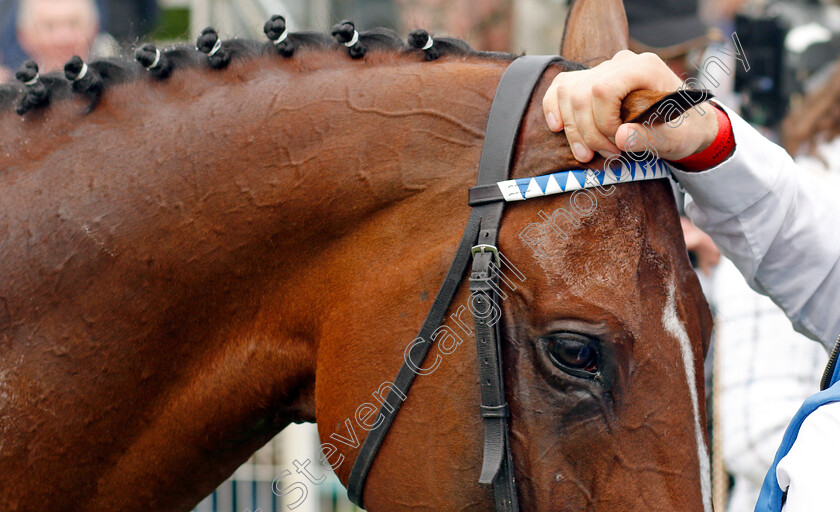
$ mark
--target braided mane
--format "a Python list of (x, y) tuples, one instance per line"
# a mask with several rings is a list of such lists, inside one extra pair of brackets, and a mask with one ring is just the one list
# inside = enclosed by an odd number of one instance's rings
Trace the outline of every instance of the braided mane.
[[(26, 87), (22, 83), (37, 76), (37, 66), (26, 64), (33, 69), (17, 71), (20, 82), (0, 84), (0, 113), (16, 107), (20, 115), (33, 108), (43, 108), (54, 102), (71, 97), (75, 92), (90, 99), (88, 113), (95, 108), (101, 95), (110, 87), (118, 84), (140, 80), (164, 80), (179, 70), (194, 68), (223, 69), (233, 60), (243, 60), (273, 54), (280, 60), (290, 57), (297, 50), (328, 52), (347, 52), (351, 58), (361, 58), (368, 52), (391, 52), (407, 58), (431, 60), (448, 55), (512, 61), (517, 56), (507, 53), (476, 51), (465, 42), (454, 38), (435, 38), (432, 52), (421, 47), (432, 38), (425, 30), (416, 30), (411, 33), (406, 45), (393, 30), (379, 29), (358, 33), (358, 43), (350, 47), (346, 42), (355, 31), (352, 22), (343, 21), (333, 29), (333, 38), (326, 34), (313, 32), (285, 32), (285, 20), (280, 16), (274, 16), (266, 23), (265, 30), (269, 40), (265, 42), (241, 39), (219, 41), (214, 29), (209, 28), (202, 31), (196, 46), (184, 43), (174, 45), (158, 51), (152, 44), (145, 44), (136, 50), (134, 60), (127, 56), (102, 59), (87, 63), (89, 70), (83, 78), (79, 76), (83, 64), (77, 56), (68, 62), (64, 72), (56, 71), (40, 75), (37, 87)], [(566, 69), (581, 69), (578, 64), (566, 62)], [(160, 61), (153, 69), (149, 69), (156, 58)], [(274, 39), (282, 39), (282, 45)]]

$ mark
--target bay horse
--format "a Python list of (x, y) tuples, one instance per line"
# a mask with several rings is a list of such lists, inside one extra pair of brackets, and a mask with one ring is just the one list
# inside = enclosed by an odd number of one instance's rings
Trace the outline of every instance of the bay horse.
[[(225, 44), (232, 58), (223, 71), (211, 68), (202, 53), (182, 47), (163, 53), (171, 67), (163, 78), (135, 66), (112, 62), (96, 67), (103, 81), (123, 73), (123, 83), (105, 87), (100, 98), (69, 97), (70, 83), (49, 74), (41, 79), (53, 93), (49, 103), (20, 116), (8, 111), (21, 94), (5, 88), (0, 128), (0, 509), (10, 511), (188, 510), (290, 422), (317, 422), (328, 462), (345, 485), (364, 430), (357, 421), (360, 404), (370, 404), (399, 367), (442, 279), (469, 213), (465, 192), (473, 183), (494, 90), (512, 57), (470, 51), (455, 43), (430, 63), (421, 50), (406, 50), (379, 33), (362, 39), (370, 50), (353, 60), (343, 44), (328, 44), (311, 35), (289, 35), (292, 56), (252, 51), (246, 43)], [(549, 212), (574, 210), (572, 195), (559, 195), (507, 208), (498, 247), (524, 278), (503, 303), (504, 377), (511, 418), (511, 446), (522, 511), (710, 511), (703, 405), (702, 360), (710, 329), (709, 311), (690, 267), (670, 186), (659, 180), (608, 187), (596, 195), (598, 206), (542, 246), (541, 258), (518, 235)], [(475, 354), (457, 345), (434, 348), (422, 365), (442, 361), (436, 370), (417, 378), (369, 473), (363, 499), (368, 510), (492, 511), (492, 491), (478, 483), (482, 437)], [(544, 126), (539, 101), (554, 75), (577, 67), (565, 60), (545, 72), (525, 115), (513, 164), (513, 178), (578, 167), (564, 138)], [(620, 4), (582, 0), (573, 9), (564, 43), (566, 58), (591, 64), (624, 44), (627, 33), (598, 33), (597, 19), (607, 28), (622, 24)], [(625, 100), (625, 113), (640, 116), (664, 95), (651, 93)], [(463, 284), (449, 313), (468, 298)]]

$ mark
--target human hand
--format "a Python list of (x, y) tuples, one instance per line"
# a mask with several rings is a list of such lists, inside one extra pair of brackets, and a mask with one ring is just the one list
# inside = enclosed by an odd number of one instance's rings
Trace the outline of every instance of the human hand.
[[(543, 97), (543, 109), (549, 128), (556, 132), (564, 130), (575, 158), (582, 162), (589, 162), (597, 152), (606, 158), (621, 151), (632, 151), (642, 149), (628, 144), (638, 143), (640, 137), (630, 137), (637, 130), (642, 136), (648, 130), (639, 123), (622, 123), (620, 112), (622, 101), (632, 92), (638, 90), (675, 91), (682, 86), (682, 82), (659, 57), (651, 53), (636, 54), (625, 49), (610, 59), (589, 70), (559, 73)], [(668, 160), (678, 160), (699, 152), (706, 148), (714, 141), (718, 129), (716, 115), (702, 115), (691, 113), (683, 114), (681, 122), (657, 131), (662, 137), (647, 137), (646, 141), (659, 157)]]

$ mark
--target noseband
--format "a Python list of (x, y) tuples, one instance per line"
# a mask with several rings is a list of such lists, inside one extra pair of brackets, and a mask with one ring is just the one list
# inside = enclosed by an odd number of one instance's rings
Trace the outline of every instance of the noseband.
[[(520, 125), (534, 89), (545, 71), (551, 64), (559, 60), (559, 56), (523, 56), (513, 61), (502, 76), (491, 107), (479, 167), (477, 185), (470, 189), (470, 204), (473, 208), (453, 261), (418, 335), (422, 340), (435, 340), (433, 335), (443, 322), (471, 259), (473, 268), (468, 282), (474, 301), (470, 310), (474, 315), (481, 397), (480, 412), (485, 428), (483, 462), (479, 483), (493, 485), (497, 512), (520, 512), (508, 436), (508, 406), (505, 400), (501, 352), (500, 322), (494, 322), (488, 313), (499, 289), (499, 255), (496, 243), (505, 202), (619, 182), (605, 171), (576, 170), (531, 178), (508, 180)], [(384, 419), (376, 429), (370, 431), (360, 449), (351, 471), (347, 487), (349, 500), (363, 508), (362, 495), (366, 478), (381, 445), (402, 403), (399, 394), (406, 397), (417, 373), (406, 361), (401, 368), (379, 412)], [(667, 177), (669, 170), (659, 161), (638, 165), (629, 161), (629, 177), (620, 181), (637, 181)], [(414, 351), (421, 365), (432, 346), (431, 342), (417, 345)], [(595, 176), (595, 180), (584, 180), (588, 171)]]

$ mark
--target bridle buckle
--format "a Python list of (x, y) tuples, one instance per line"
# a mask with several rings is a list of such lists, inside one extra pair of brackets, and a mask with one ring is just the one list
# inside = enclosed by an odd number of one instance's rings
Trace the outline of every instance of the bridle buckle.
[(499, 254), (498, 248), (496, 246), (488, 244), (479, 244), (472, 247), (471, 252), (473, 259), (477, 253), (482, 253), (489, 252), (494, 255), (495, 263), (497, 268), (501, 268), (501, 260)]

